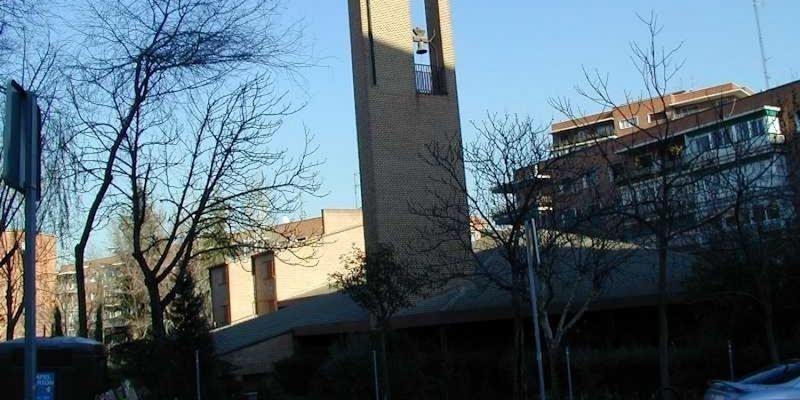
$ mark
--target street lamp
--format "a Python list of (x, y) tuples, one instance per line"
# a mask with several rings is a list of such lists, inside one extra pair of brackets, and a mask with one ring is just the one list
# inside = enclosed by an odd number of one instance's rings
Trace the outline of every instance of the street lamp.
[(535, 221), (535, 216), (526, 220), (527, 254), (528, 266), (527, 271), (528, 275), (534, 333), (535, 337), (536, 357), (538, 372), (540, 399), (544, 400), (546, 399), (542, 361), (542, 356), (540, 338), (540, 329), (538, 315), (538, 300), (536, 292), (537, 283), (534, 268), (534, 260), (537, 269), (540, 264), (540, 256), (538, 238)]
[[(527, 210), (523, 210), (525, 221), (527, 268), (534, 337), (539, 387), (539, 399), (546, 400), (541, 346), (541, 338), (538, 314), (537, 282), (535, 271), (541, 263), (538, 237), (535, 220), (540, 206), (536, 200)], [(527, 177), (509, 184), (504, 184), (493, 189), (493, 193), (507, 193), (516, 194), (521, 189), (528, 188), (540, 180), (547, 180), (550, 176), (534, 173), (532, 177)], [(510, 215), (499, 215), (495, 222), (502, 224), (518, 216), (519, 209), (510, 210)]]

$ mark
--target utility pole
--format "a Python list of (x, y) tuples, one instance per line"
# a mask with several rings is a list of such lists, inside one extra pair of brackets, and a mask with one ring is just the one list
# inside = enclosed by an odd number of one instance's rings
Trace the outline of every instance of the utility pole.
[(200, 371), (200, 363), (199, 350), (195, 350), (195, 361), (196, 383), (196, 400), (201, 400), (201, 394)]
[(758, 0), (753, 0), (753, 6), (757, 30), (757, 34), (759, 45), (761, 58), (762, 68), (765, 84), (765, 90), (770, 88), (769, 76), (767, 68), (767, 58), (765, 54), (763, 35), (761, 26), (759, 13), (758, 6)]
[(359, 187), (358, 176), (358, 172), (354, 172), (353, 177), (354, 175), (354, 208), (359, 208)]

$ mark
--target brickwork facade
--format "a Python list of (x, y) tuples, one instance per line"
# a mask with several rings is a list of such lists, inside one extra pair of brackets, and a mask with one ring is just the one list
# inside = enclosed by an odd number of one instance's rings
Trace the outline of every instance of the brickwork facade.
[(341, 257), (356, 248), (364, 249), (364, 234), (361, 209), (324, 209), (321, 217), (304, 220), (279, 226), (276, 230), (286, 229), (294, 243), (291, 250), (246, 255), (219, 265), (209, 268), (212, 310), (216, 327), (232, 324), (275, 311), (284, 302), (333, 291), (328, 286), (330, 274), (342, 270)]
[[(4, 340), (7, 334), (8, 320), (22, 306), (23, 298), (23, 254), (20, 249), (24, 246), (24, 232), (11, 231), (0, 233), (0, 256), (13, 251), (13, 255), (0, 268), (0, 290), (3, 300), (0, 315), (0, 334)], [(37, 335), (45, 336), (51, 333), (55, 303), (56, 261), (56, 239), (53, 235), (39, 234), (36, 239), (36, 279), (37, 289), (36, 293)], [(18, 338), (24, 336), (24, 323), (25, 317), (24, 310), (13, 327), (12, 338)]]
[(362, 197), (367, 250), (377, 244), (390, 244), (399, 249), (434, 243), (441, 238), (428, 234), (442, 229), (423, 213), (439, 205), (442, 198), (454, 203), (448, 205), (464, 216), (462, 221), (453, 225), (467, 239), (469, 234), (464, 191), (454, 190), (458, 185), (443, 185), (437, 182), (452, 179), (441, 170), (423, 161), (431, 145), (450, 145), (458, 155), (457, 182), (465, 181), (461, 160), (461, 134), (449, 2), (445, 0), (425, 0), (430, 47), (431, 70), (441, 72), (432, 78), (444, 91), (436, 94), (419, 93), (419, 76), (415, 71), (410, 0), (349, 0), (351, 39)]

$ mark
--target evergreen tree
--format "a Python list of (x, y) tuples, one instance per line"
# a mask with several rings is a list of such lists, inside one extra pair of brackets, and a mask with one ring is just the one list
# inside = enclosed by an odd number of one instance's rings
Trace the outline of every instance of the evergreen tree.
[(63, 330), (63, 326), (62, 315), (59, 307), (57, 305), (54, 310), (52, 332), (52, 337), (57, 337), (64, 336)]
[[(174, 380), (176, 384), (175, 390), (179, 392), (174, 394), (181, 398), (194, 398), (196, 389), (195, 358), (195, 351), (199, 351), (199, 357), (202, 377), (201, 381), (204, 385), (213, 381), (212, 375), (214, 360), (212, 356), (213, 350), (209, 324), (203, 312), (204, 308), (204, 299), (196, 293), (194, 279), (190, 273), (185, 273), (176, 280), (176, 297), (167, 310), (168, 320), (171, 326), (170, 337), (173, 347), (174, 356), (172, 361), (176, 364)], [(203, 387), (204, 392), (208, 392), (208, 387)]]
[(98, 304), (95, 314), (95, 321), (94, 340), (99, 341), (97, 342), (103, 343), (103, 318), (102, 314), (103, 308), (102, 304)]

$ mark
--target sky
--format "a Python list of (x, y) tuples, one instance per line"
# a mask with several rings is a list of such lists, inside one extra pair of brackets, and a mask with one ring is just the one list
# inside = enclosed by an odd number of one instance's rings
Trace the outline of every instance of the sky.
[[(630, 58), (632, 41), (645, 42), (648, 38), (646, 27), (638, 20), (637, 14), (645, 16), (655, 13), (664, 29), (658, 39), (665, 48), (681, 45), (677, 58), (685, 64), (673, 81), (673, 90), (696, 88), (729, 81), (745, 85), (757, 91), (765, 87), (759, 51), (752, 0), (587, 1), (569, 0), (550, 1), (528, 0), (451, 0), (462, 131), (465, 143), (475, 135), (469, 122), (484, 119), (487, 113), (518, 113), (530, 116), (544, 126), (561, 117), (547, 104), (550, 98), (569, 98), (587, 112), (599, 111), (596, 106), (580, 99), (575, 86), (584, 86), (583, 67), (608, 76), (612, 90), (622, 101), (624, 90), (639, 95), (642, 85)], [(292, 148), (298, 146), (304, 127), (314, 134), (319, 148), (318, 156), (325, 162), (320, 171), (325, 196), (305, 199), (303, 209), (307, 216), (316, 216), (322, 208), (348, 208), (360, 204), (355, 188), (354, 175), (358, 168), (348, 20), (346, 0), (287, 0), (285, 18), (300, 20), (305, 27), (305, 41), (316, 65), (299, 71), (303, 78), (294, 92), (295, 100), (307, 104), (301, 112), (291, 117), (276, 144)], [(795, 28), (800, 9), (800, 0), (760, 0), (759, 8), (771, 86), (800, 79), (800, 54)]]
[[(632, 42), (648, 40), (647, 29), (636, 16), (656, 14), (663, 29), (658, 41), (666, 48), (682, 45), (677, 57), (685, 63), (669, 89), (676, 90), (702, 87), (730, 81), (745, 85), (757, 91), (765, 88), (758, 45), (752, 0), (671, 0), (658, 2), (626, 0), (562, 0), (545, 2), (538, 0), (451, 0), (457, 79), (463, 140), (468, 143), (475, 136), (470, 121), (481, 121), (489, 113), (515, 113), (530, 116), (543, 127), (562, 117), (547, 103), (550, 99), (567, 98), (585, 112), (601, 111), (577, 95), (575, 86), (584, 86), (583, 68), (607, 74), (612, 92), (621, 101), (626, 90), (636, 96), (642, 91), (642, 84), (630, 59)], [(303, 52), (308, 54), (313, 66), (300, 69), (297, 76), (288, 79), (280, 86), (291, 88), (290, 98), (294, 104), (305, 104), (301, 111), (287, 118), (283, 128), (274, 139), (274, 146), (296, 152), (301, 151), (304, 131), (310, 131), (319, 147), (317, 158), (325, 163), (318, 169), (323, 188), (317, 197), (307, 196), (294, 219), (319, 216), (322, 208), (350, 208), (360, 206), (360, 193), (356, 185), (358, 166), (347, 0), (284, 0), (284, 23), (299, 22), (304, 28)], [(800, 52), (796, 43), (796, 19), (800, 12), (800, 0), (760, 0), (759, 8), (772, 86), (800, 79)], [(89, 258), (108, 255), (111, 251), (111, 238), (106, 228), (92, 234), (88, 250)], [(412, 0), (415, 25), (422, 25), (421, 0)]]

